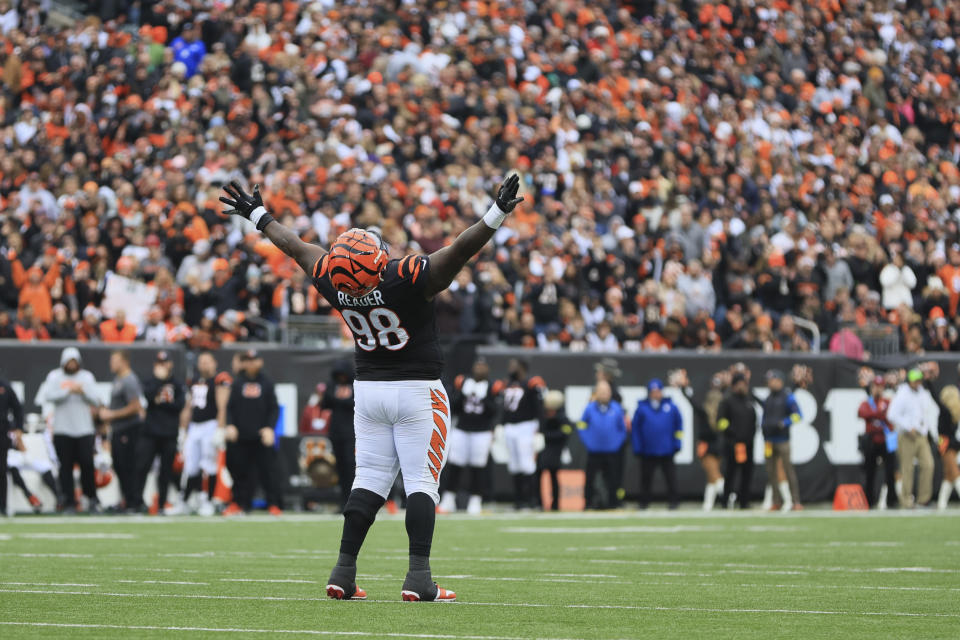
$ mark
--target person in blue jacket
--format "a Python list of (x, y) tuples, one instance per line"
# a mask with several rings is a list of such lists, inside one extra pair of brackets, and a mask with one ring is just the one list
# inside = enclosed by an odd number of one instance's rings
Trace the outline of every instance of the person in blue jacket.
[(185, 78), (189, 79), (197, 73), (206, 54), (206, 46), (200, 38), (200, 26), (188, 22), (184, 27), (181, 35), (171, 42), (171, 47), (174, 53), (175, 60), (183, 63), (186, 68)]
[(618, 508), (623, 492), (621, 486), (622, 454), (621, 450), (626, 440), (626, 426), (625, 413), (620, 403), (612, 399), (611, 385), (605, 381), (599, 381), (595, 388), (593, 399), (584, 410), (581, 420), (577, 425), (578, 434), (588, 453), (586, 469), (585, 500), (586, 508), (594, 508), (594, 485), (598, 475), (602, 475), (607, 493), (606, 508)]
[[(803, 508), (800, 502), (797, 474), (791, 461), (790, 436), (790, 428), (802, 420), (801, 411), (793, 393), (785, 386), (786, 374), (778, 369), (771, 369), (766, 375), (770, 393), (763, 403), (761, 426), (765, 443), (765, 458), (769, 484), (773, 491), (773, 503), (772, 510), (799, 510)], [(777, 482), (777, 461), (779, 457), (787, 478), (787, 482)]]
[(680, 450), (683, 430), (681, 414), (675, 404), (663, 395), (663, 382), (656, 378), (648, 383), (648, 397), (639, 403), (632, 422), (632, 439), (634, 453), (640, 457), (641, 476), (639, 505), (642, 510), (648, 507), (650, 499), (650, 489), (654, 471), (659, 466), (662, 470), (666, 481), (669, 507), (674, 510), (678, 505), (676, 486), (676, 471), (673, 456)]

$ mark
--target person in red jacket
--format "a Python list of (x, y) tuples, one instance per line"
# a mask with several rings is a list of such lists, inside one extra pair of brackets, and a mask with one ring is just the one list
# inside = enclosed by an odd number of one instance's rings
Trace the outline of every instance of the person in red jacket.
[(896, 507), (897, 494), (895, 483), (896, 459), (896, 448), (889, 449), (887, 436), (896, 430), (886, 419), (889, 400), (883, 396), (885, 386), (883, 376), (876, 376), (869, 386), (869, 396), (859, 407), (858, 416), (865, 421), (865, 432), (861, 438), (861, 448), (864, 458), (865, 481), (864, 490), (870, 508), (874, 507), (877, 501), (877, 490), (875, 479), (878, 460), (882, 460), (887, 488), (887, 506)]

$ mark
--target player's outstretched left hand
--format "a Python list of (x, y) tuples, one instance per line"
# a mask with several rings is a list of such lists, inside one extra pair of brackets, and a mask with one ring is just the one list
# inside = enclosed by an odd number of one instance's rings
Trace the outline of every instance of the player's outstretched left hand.
[(224, 214), (235, 215), (239, 215), (249, 220), (252, 212), (259, 207), (263, 207), (263, 202), (259, 189), (259, 185), (255, 185), (253, 191), (253, 196), (246, 194), (242, 187), (235, 180), (228, 185), (222, 188), (231, 198), (220, 197), (219, 200), (232, 208), (223, 212)]
[(496, 204), (499, 209), (505, 213), (509, 213), (513, 211), (518, 204), (523, 201), (523, 197), (517, 197), (519, 186), (519, 174), (513, 173), (504, 180), (499, 189), (496, 200)]

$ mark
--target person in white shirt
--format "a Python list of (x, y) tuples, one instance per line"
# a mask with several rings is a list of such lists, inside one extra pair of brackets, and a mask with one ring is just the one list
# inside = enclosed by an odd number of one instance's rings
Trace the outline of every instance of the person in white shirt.
[(913, 496), (914, 464), (918, 467), (916, 504), (925, 505), (931, 501), (934, 462), (928, 436), (936, 432), (936, 419), (931, 420), (930, 406), (934, 403), (932, 396), (922, 385), (923, 373), (917, 368), (908, 371), (907, 382), (900, 385), (888, 408), (887, 419), (898, 430), (898, 455), (902, 477), (901, 504), (905, 507), (911, 507), (915, 504)]

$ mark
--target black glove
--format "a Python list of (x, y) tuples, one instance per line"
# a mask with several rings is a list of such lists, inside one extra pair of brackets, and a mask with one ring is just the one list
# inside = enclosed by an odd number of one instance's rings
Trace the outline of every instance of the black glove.
[(517, 197), (519, 186), (519, 174), (513, 173), (504, 180), (499, 189), (496, 200), (496, 204), (499, 209), (505, 213), (509, 213), (513, 211), (518, 204), (523, 201), (522, 197)]
[(254, 222), (258, 231), (262, 231), (265, 226), (274, 219), (265, 209), (259, 189), (259, 185), (255, 185), (252, 196), (247, 194), (237, 182), (233, 181), (230, 185), (222, 187), (231, 198), (219, 197), (220, 201), (232, 208), (223, 212), (229, 215), (238, 215)]

